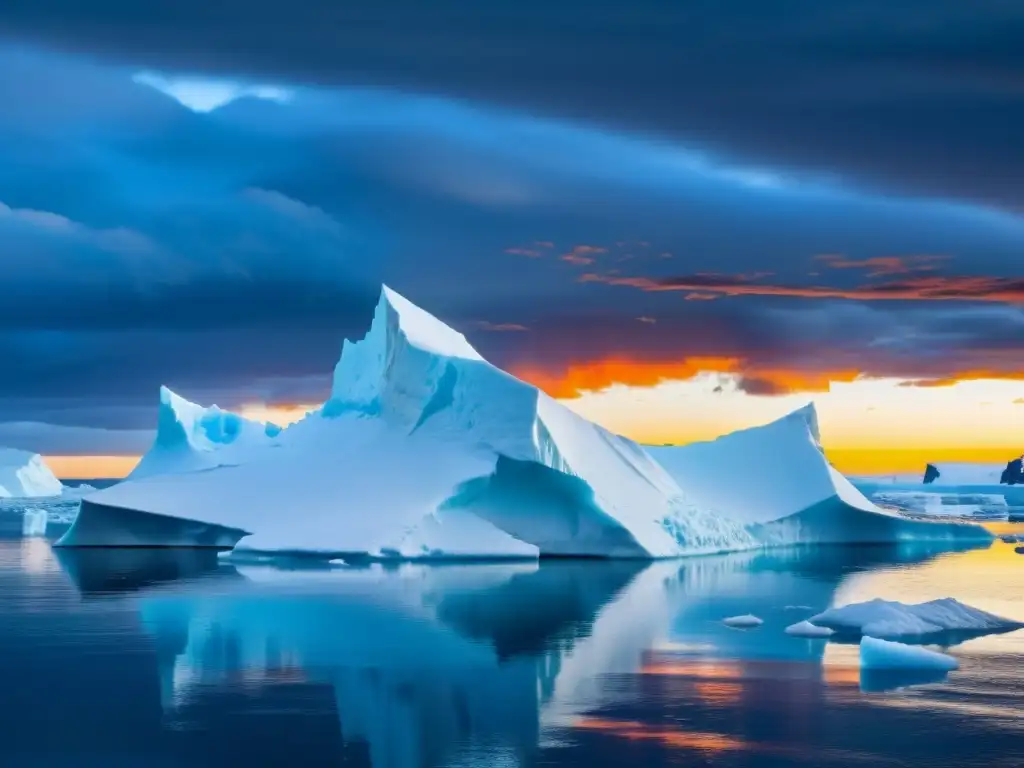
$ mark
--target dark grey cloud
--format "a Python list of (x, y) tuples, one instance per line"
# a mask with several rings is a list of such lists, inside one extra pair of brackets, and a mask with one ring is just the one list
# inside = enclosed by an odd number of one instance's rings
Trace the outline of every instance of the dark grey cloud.
[[(887, 281), (904, 262), (928, 277), (987, 275), (999, 282), (1023, 275), (1024, 223), (1011, 215), (975, 207), (875, 196), (699, 154), (673, 144), (446, 100), (378, 90), (297, 88), (287, 104), (246, 97), (205, 115), (131, 79), (138, 66), (162, 63), (146, 56), (184, 56), (172, 22), (167, 47), (129, 58), (110, 47), (106, 63), (35, 49), (0, 47), (0, 70), (19, 75), (0, 82), (0, 235), (4, 296), (0, 306), (0, 422), (56, 424), (46, 435), (50, 452), (77, 452), (90, 428), (133, 433), (152, 429), (157, 387), (165, 383), (200, 403), (312, 403), (325, 397), (342, 338), (364, 333), (382, 280), (465, 332), (485, 355), (500, 365), (541, 370), (555, 382), (568, 366), (616, 357), (663, 364), (691, 356), (734, 356), (746, 362), (742, 387), (762, 395), (786, 388), (773, 371), (785, 370), (810, 381), (827, 371), (860, 370), (874, 375), (945, 376), (958, 366), (1012, 373), (1023, 336), (1019, 308), (898, 301), (884, 308), (824, 297), (750, 296), (702, 301), (581, 281), (585, 272), (659, 280), (679, 274), (720, 273), (730, 282), (853, 287), (881, 268)], [(122, 438), (98, 432), (95, 453)], [(142, 20), (149, 6), (132, 8), (121, 20)]]
[(67, 426), (36, 422), (0, 422), (0, 445), (13, 445), (25, 450), (46, 455), (136, 456), (146, 451), (152, 443), (155, 432), (148, 430), (120, 430), (75, 426)]
[(213, 4), (200, 0), (96, 0), (85, 6), (72, 0), (10, 0), (0, 10), (0, 32), (13, 41), (30, 41), (139, 66), (333, 86), (374, 85), (460, 97), (671, 137), (745, 161), (822, 173), (905, 191), (989, 201), (1020, 210), (1024, 158), (1024, 46), (1024, 6), (1003, 0), (935, 0), (924, 9), (914, 0), (783, 0), (779, 2), (696, 0), (686, 3), (549, 0), (444, 0), (426, 5), (410, 0), (322, 2), (318, 0), (227, 0)]

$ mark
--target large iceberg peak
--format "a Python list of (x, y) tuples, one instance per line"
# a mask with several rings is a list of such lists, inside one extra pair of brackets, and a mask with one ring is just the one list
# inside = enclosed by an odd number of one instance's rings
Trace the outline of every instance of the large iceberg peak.
[(18, 497), (40, 497), (61, 495), (63, 486), (53, 473), (39, 454), (17, 449), (0, 447), (0, 498)]
[(428, 358), (449, 358), (479, 361), (484, 360), (462, 335), (388, 287), (383, 285), (369, 332), (359, 341), (344, 340), (341, 357), (334, 370), (331, 398), (326, 414), (351, 408), (366, 410), (378, 406), (386, 378), (402, 372), (394, 369), (395, 360), (400, 360), (406, 350), (415, 350)]
[(399, 334), (408, 343), (424, 351), (441, 356), (474, 360), (483, 360), (482, 356), (471, 346), (464, 336), (385, 285), (383, 285), (373, 323), (375, 327), (382, 313), (386, 314), (389, 338)]

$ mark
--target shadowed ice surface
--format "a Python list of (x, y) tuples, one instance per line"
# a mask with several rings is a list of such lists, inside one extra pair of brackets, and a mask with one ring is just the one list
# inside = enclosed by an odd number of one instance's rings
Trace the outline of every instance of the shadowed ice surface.
[[(978, 638), (947, 649), (962, 665), (947, 677), (914, 673), (860, 674), (856, 647), (786, 635), (783, 628), (833, 605), (877, 597), (915, 602), (945, 596), (1012, 618), (1024, 619), (1020, 558), (1009, 543), (956, 552), (921, 543), (905, 547), (824, 547), (655, 562), (550, 562), (286, 570), (268, 565), (227, 565), (215, 558), (171, 550), (61, 551), (59, 560), (45, 538), (0, 540), (0, 766), (370, 766), (381, 767), (582, 765), (845, 766), (849, 765), (1014, 766), (1024, 764), (1024, 632)], [(765, 620), (756, 630), (731, 629), (720, 620), (749, 612)]]

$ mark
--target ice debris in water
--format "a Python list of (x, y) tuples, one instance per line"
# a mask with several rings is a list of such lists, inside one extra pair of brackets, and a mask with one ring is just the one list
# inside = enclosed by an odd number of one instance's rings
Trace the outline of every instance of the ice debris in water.
[(863, 637), (860, 644), (860, 660), (862, 669), (923, 669), (949, 671), (957, 669), (959, 665), (956, 659), (949, 655), (919, 647), (872, 637)]
[(728, 626), (736, 628), (754, 628), (762, 625), (763, 621), (759, 618), (750, 614), (736, 616), (723, 619), (723, 623)]
[(918, 604), (908, 604), (880, 599), (830, 609), (809, 618), (809, 623), (833, 629), (836, 633), (868, 635), (877, 638), (921, 637), (945, 633), (983, 634), (1009, 631), (1020, 628), (1024, 624), (997, 616), (964, 604), (952, 598), (944, 598)]
[(22, 532), (25, 537), (41, 536), (45, 536), (48, 522), (48, 512), (44, 509), (28, 508), (24, 510)]
[(789, 626), (785, 629), (785, 633), (793, 636), (813, 638), (826, 638), (834, 635), (834, 630), (827, 627), (817, 626), (806, 620)]

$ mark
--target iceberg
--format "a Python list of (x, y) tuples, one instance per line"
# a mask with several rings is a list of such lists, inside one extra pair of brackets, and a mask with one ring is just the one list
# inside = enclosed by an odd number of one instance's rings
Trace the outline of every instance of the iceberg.
[(910, 520), (873, 503), (829, 463), (822, 449), (816, 409), (813, 402), (769, 424), (737, 431), (710, 441), (680, 446), (646, 446), (649, 453), (667, 470), (695, 504), (744, 523), (759, 542), (780, 545), (806, 543), (881, 543), (907, 539), (938, 540), (970, 537), (991, 541), (991, 535), (976, 525)]
[(809, 618), (811, 624), (832, 629), (838, 634), (868, 636), (885, 639), (904, 638), (919, 639), (943, 635), (967, 637), (1012, 631), (1024, 627), (1022, 623), (1000, 617), (966, 605), (952, 598), (945, 598), (918, 604), (908, 604), (880, 599), (830, 609)]
[(951, 671), (957, 669), (959, 665), (956, 659), (948, 655), (919, 647), (865, 636), (860, 642), (860, 660), (862, 669), (925, 669), (941, 671)]
[[(761, 458), (778, 456), (779, 482), (739, 489), (729, 474), (743, 457), (718, 451), (700, 478), (668, 471), (640, 445), (590, 422), (536, 388), (489, 364), (460, 333), (384, 286), (368, 333), (359, 342), (345, 341), (334, 374), (330, 398), (317, 410), (280, 432), (217, 409), (205, 409), (162, 390), (159, 433), (153, 447), (127, 481), (85, 497), (78, 520), (58, 544), (62, 546), (179, 545), (231, 547), (244, 538), (243, 547), (262, 552), (310, 552), (341, 558), (411, 559), (570, 556), (661, 558), (803, 542), (973, 539), (990, 542), (993, 537), (978, 526), (908, 521), (872, 506), (826, 463), (817, 444), (813, 407), (794, 414), (782, 427), (750, 431)], [(829, 484), (804, 505), (808, 456)], [(819, 499), (840, 499), (838, 507), (815, 505)], [(721, 439), (723, 445), (742, 443), (736, 435)], [(840, 514), (854, 508), (859, 517)]]
[(738, 628), (754, 628), (763, 625), (763, 620), (751, 614), (744, 615), (729, 617), (722, 620), (722, 623), (729, 627)]
[(0, 498), (28, 498), (58, 496), (63, 492), (63, 486), (46, 464), (40, 455), (26, 451), (9, 448), (0, 448)]
[(228, 546), (247, 535), (246, 548), (274, 551), (310, 551), (400, 558), (553, 555), (659, 557), (751, 547), (756, 542), (741, 524), (692, 505), (672, 478), (637, 444), (593, 424), (538, 390), (486, 362), (461, 335), (385, 286), (368, 333), (359, 343), (346, 340), (335, 372), (331, 396), (321, 409), (269, 439), (212, 440), (213, 450), (196, 450), (195, 434), (206, 439), (204, 410), (163, 393), (160, 436), (136, 473), (125, 482), (84, 498), (80, 519), (59, 544), (66, 546), (153, 542), (164, 526), (176, 526), (166, 535), (181, 542), (189, 525), (201, 525), (205, 543)]
[(251, 449), (267, 444), (282, 431), (277, 425), (250, 420), (215, 406), (205, 408), (183, 398), (166, 387), (160, 388), (156, 437), (152, 446), (126, 479), (133, 480), (161, 474), (172, 474), (217, 468), (242, 461)]

